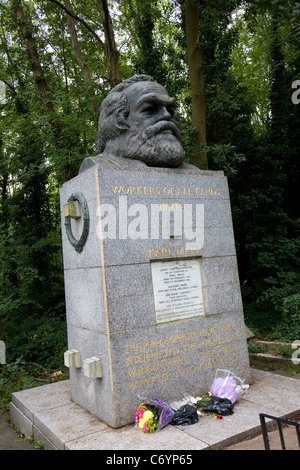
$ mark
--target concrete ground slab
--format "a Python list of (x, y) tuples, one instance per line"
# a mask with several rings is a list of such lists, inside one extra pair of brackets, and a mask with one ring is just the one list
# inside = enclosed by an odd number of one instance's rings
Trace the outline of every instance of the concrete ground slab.
[(14, 393), (12, 399), (12, 403), (26, 416), (33, 422), (34, 416), (40, 412), (65, 405), (70, 403), (70, 389), (69, 380), (45, 385), (40, 387), (29, 389)]
[(174, 450), (178, 451), (185, 450), (202, 450), (208, 447), (206, 443), (183, 432), (175, 426), (168, 426), (155, 433), (148, 434), (133, 426), (129, 425), (118, 429), (109, 428), (106, 432), (90, 434), (84, 438), (70, 441), (66, 444), (66, 450), (114, 450), (118, 451), (125, 450), (151, 450), (155, 449), (164, 450)]
[(49, 449), (72, 450), (203, 450), (227, 446), (237, 443), (246, 438), (257, 436), (260, 432), (260, 426), (259, 413), (265, 413), (273, 416), (290, 418), (300, 411), (300, 383), (297, 379), (259, 370), (252, 369), (253, 382), (245, 394), (234, 407), (234, 414), (219, 420), (207, 413), (199, 418), (198, 423), (188, 426), (168, 426), (157, 433), (147, 434), (131, 425), (116, 429), (110, 427), (70, 400), (69, 380), (24, 391), (14, 393), (12, 397), (11, 410), (11, 421), (17, 423), (19, 430), (25, 434), (31, 426), (34, 439), (42, 442)]
[(86, 433), (90, 434), (99, 433), (109, 427), (96, 417), (95, 417), (79, 406), (73, 403), (69, 403), (60, 407), (42, 412), (35, 415), (34, 420), (34, 426), (38, 429), (60, 450), (64, 450), (65, 443), (76, 439), (80, 439), (86, 436)]

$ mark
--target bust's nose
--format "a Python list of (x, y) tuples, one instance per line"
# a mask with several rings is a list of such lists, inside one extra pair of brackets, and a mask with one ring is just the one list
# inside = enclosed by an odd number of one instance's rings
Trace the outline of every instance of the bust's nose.
[(167, 106), (161, 106), (159, 114), (159, 120), (170, 120), (172, 116), (171, 112), (168, 110)]

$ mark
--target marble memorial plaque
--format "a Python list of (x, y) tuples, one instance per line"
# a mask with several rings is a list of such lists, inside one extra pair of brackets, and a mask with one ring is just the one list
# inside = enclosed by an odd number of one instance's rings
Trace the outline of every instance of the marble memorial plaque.
[(153, 287), (156, 318), (156, 323), (161, 323), (189, 318), (204, 315), (204, 311), (200, 263), (199, 259), (184, 260), (157, 262), (152, 262), (151, 264)]

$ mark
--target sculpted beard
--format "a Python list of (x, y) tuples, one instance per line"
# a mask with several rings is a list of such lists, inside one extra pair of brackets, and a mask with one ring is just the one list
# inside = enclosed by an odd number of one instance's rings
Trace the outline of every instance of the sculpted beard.
[(125, 148), (128, 149), (124, 157), (143, 161), (147, 166), (162, 166), (177, 167), (183, 163), (185, 156), (185, 152), (180, 142), (180, 132), (178, 127), (173, 121), (161, 121), (145, 129), (142, 133), (134, 126), (131, 127), (126, 136), (125, 141)]

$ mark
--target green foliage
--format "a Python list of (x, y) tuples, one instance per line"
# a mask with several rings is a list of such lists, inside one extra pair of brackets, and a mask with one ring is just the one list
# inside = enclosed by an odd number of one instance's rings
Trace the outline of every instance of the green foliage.
[(7, 352), (7, 361), (14, 361), (21, 355), (26, 361), (35, 362), (45, 367), (52, 368), (60, 367), (63, 362), (63, 354), (67, 347), (67, 340), (66, 323), (65, 319), (50, 318), (48, 317), (22, 319), (13, 317), (8, 315), (2, 322), (3, 324), (4, 335), (2, 337), (6, 344)]
[(255, 354), (262, 353), (267, 353), (269, 350), (268, 344), (258, 343), (255, 341), (249, 341), (248, 344), (248, 349), (249, 353)]
[[(293, 349), (292, 345), (276, 341), (276, 338), (268, 337), (266, 342), (261, 342), (254, 339), (248, 341), (248, 350), (250, 354), (261, 354), (273, 356), (273, 359), (277, 357), (291, 359), (293, 354), (295, 350)], [(292, 362), (288, 367), (286, 363), (284, 368), (291, 369), (289, 373), (295, 374), (299, 371), (299, 367), (293, 367)], [(274, 367), (278, 367), (279, 362), (275, 362), (276, 366)]]
[(299, 287), (298, 292), (290, 295), (282, 299), (282, 315), (279, 324), (274, 327), (269, 334), (268, 337), (275, 340), (278, 339), (289, 342), (292, 342), (300, 338), (300, 300)]
[(279, 347), (279, 352), (280, 356), (284, 357), (285, 358), (291, 358), (294, 351), (289, 345), (282, 345), (280, 346)]
[[(39, 386), (42, 384), (52, 383), (56, 381), (65, 380), (69, 378), (68, 372), (61, 367), (62, 369), (53, 373), (53, 368), (52, 370), (42, 367), (39, 363), (30, 362), (22, 357), (18, 357), (13, 361), (8, 361), (7, 364), (0, 366), (0, 409), (9, 410), (11, 399), (11, 394), (18, 391), (29, 389)], [(57, 362), (55, 366), (61, 366), (61, 363)]]
[(1, 366), (0, 373), (0, 408), (8, 410), (9, 408), (9, 403), (11, 399), (11, 394), (17, 391), (24, 389), (28, 389), (41, 384), (36, 382), (32, 376), (27, 373), (25, 361), (21, 358), (17, 358), (14, 362)]
[(245, 156), (241, 153), (237, 152), (236, 147), (230, 144), (220, 143), (221, 144), (216, 144), (206, 145), (202, 145), (198, 147), (201, 152), (205, 152), (207, 153), (211, 163), (215, 170), (223, 170), (225, 175), (229, 177), (233, 177), (237, 172), (237, 167), (239, 162), (245, 161)]
[[(82, 159), (94, 153), (97, 122), (93, 97), (99, 105), (110, 89), (107, 51), (81, 21), (75, 20), (77, 36), (92, 82), (92, 95), (72, 44), (64, 10), (52, 1), (29, 0), (21, 3), (25, 11), (27, 39), (32, 37), (43, 72), (38, 80), (15, 17), (12, 2), (2, 2), (0, 8), (0, 80), (6, 84), (6, 101), (0, 105), (0, 335), (7, 343), (9, 360), (14, 361), (23, 355), (24, 359), (53, 367), (66, 345), (66, 334), (60, 224), (59, 189), (66, 180), (76, 175)], [(299, 79), (300, 61), (299, 3), (290, 0), (246, 2), (233, 0), (209, 1), (199, 3), (199, 37), (205, 66), (206, 116), (207, 144), (200, 149), (208, 154), (209, 169), (224, 171), (229, 180), (234, 228), (246, 321), (253, 330), (287, 338), (298, 331), (297, 295), (300, 285), (299, 252), (299, 209), (300, 205), (299, 174), (300, 105), (294, 105), (291, 100), (293, 81)], [(135, 73), (148, 73), (164, 85), (177, 100), (182, 117), (182, 141), (190, 161), (195, 130), (191, 126), (191, 98), (184, 30), (184, 1), (167, 0), (150, 2), (143, 0), (108, 1), (118, 51), (121, 77), (126, 78)], [(97, 1), (72, 1), (73, 10), (95, 31), (104, 37), (103, 23)], [(38, 90), (42, 77), (45, 82), (46, 101)], [(52, 105), (52, 112), (47, 112), (47, 103)]]
[(275, 237), (270, 235), (263, 238), (261, 242), (253, 244), (249, 247), (249, 251), (253, 260), (255, 260), (255, 267), (252, 268), (256, 277), (255, 286), (243, 289), (243, 293), (245, 308), (245, 318), (250, 327), (259, 328), (265, 331), (270, 331), (275, 328), (277, 333), (274, 337), (279, 340), (285, 340), (287, 335), (283, 333), (289, 328), (290, 323), (284, 313), (284, 306), (287, 299), (296, 295), (300, 288), (300, 270), (299, 247), (300, 242), (299, 238), (295, 239), (289, 239), (285, 237)]
[[(294, 26), (288, 19), (294, 18), (293, 2), (268, 2), (258, 1), (257, 6), (249, 5), (242, 17), (240, 41), (233, 54), (233, 64), (231, 71), (236, 79), (241, 85), (249, 87), (249, 93), (246, 97), (247, 103), (256, 102), (253, 112), (253, 134), (250, 142), (250, 152), (246, 152), (246, 162), (240, 166), (235, 179), (231, 181), (233, 216), (239, 264), (246, 321), (249, 327), (265, 334), (276, 330), (276, 339), (283, 339), (285, 328), (289, 329), (289, 322), (283, 313), (285, 300), (299, 292), (300, 282), (299, 246), (300, 248), (299, 213), (300, 201), (298, 192), (299, 170), (298, 154), (299, 146), (295, 141), (295, 136), (300, 132), (294, 127), (299, 120), (299, 108), (291, 103), (291, 84), (296, 78), (295, 73), (299, 58), (299, 42), (293, 31)], [(298, 52), (294, 51), (297, 42)]]

